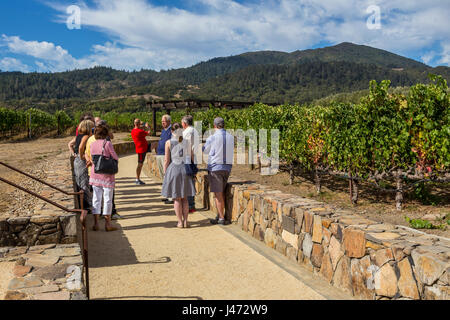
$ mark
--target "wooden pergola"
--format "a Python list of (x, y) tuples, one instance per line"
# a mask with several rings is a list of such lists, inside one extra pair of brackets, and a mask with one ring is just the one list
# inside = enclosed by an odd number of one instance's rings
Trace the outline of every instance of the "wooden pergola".
[[(226, 101), (195, 100), (185, 100), (181, 101), (177, 100), (161, 101), (157, 101), (153, 100), (146, 103), (147, 107), (151, 110), (153, 116), (152, 118), (153, 132), (153, 136), (156, 136), (156, 112), (163, 111), (170, 115), (171, 111), (177, 111), (186, 110), (187, 114), (194, 110), (208, 110), (211, 106), (219, 108), (234, 109), (242, 109), (253, 105), (257, 102), (248, 102)], [(275, 106), (280, 105), (280, 103), (263, 103), (270, 106)]]

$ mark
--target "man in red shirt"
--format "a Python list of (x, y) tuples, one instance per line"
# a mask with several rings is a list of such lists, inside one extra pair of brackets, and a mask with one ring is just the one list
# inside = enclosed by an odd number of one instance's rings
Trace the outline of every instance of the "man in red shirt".
[[(135, 128), (131, 131), (131, 135), (136, 147), (136, 152), (138, 155), (138, 165), (136, 171), (136, 185), (144, 185), (145, 183), (139, 179), (140, 177), (144, 161), (145, 161), (146, 154), (148, 151), (148, 144), (146, 138), (146, 136), (150, 134), (150, 130), (146, 131), (140, 128), (142, 124), (139, 119), (135, 119), (134, 124)], [(144, 126), (148, 129), (150, 129), (147, 122)]]

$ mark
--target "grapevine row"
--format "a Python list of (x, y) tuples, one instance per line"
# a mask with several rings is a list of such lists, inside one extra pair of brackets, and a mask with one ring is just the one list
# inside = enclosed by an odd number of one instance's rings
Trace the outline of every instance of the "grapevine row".
[(318, 193), (320, 193), (320, 176), (325, 172), (347, 176), (350, 180), (350, 191), (354, 204), (357, 200), (358, 181), (370, 179), (376, 183), (381, 180), (393, 179), (397, 186), (397, 208), (401, 210), (404, 182), (408, 180), (448, 181), (450, 160), (450, 107), (447, 82), (441, 77), (431, 75), (431, 84), (418, 84), (412, 87), (407, 95), (387, 93), (391, 82), (386, 80), (379, 83), (371, 81), (369, 94), (361, 99), (358, 104), (334, 103), (324, 106), (294, 105), (284, 105), (271, 108), (260, 103), (243, 110), (209, 109), (209, 111), (196, 113), (195, 119), (203, 121), (203, 126), (208, 127), (216, 116), (224, 117), (229, 129), (280, 129), (280, 157), (289, 167), (300, 166), (314, 174)]

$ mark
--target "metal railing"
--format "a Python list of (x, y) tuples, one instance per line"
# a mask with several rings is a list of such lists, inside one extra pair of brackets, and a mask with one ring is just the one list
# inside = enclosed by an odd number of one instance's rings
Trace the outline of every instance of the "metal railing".
[(40, 183), (48, 186), (53, 189), (66, 195), (73, 196), (80, 196), (80, 209), (69, 209), (43, 196), (38, 194), (4, 178), (0, 177), (0, 181), (1, 181), (14, 187), (29, 194), (42, 200), (66, 212), (75, 213), (79, 213), (82, 230), (82, 249), (83, 263), (85, 271), (86, 293), (88, 299), (90, 298), (89, 281), (88, 253), (88, 242), (86, 222), (87, 215), (88, 211), (83, 209), (84, 191), (74, 192), (68, 192), (61, 189), (55, 186), (29, 174), (22, 171), (3, 162), (0, 162), (0, 164), (10, 169), (28, 177)]

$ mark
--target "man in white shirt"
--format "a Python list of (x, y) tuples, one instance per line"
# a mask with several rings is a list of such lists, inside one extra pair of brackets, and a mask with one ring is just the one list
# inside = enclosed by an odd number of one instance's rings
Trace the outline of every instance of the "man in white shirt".
[(216, 219), (211, 220), (211, 224), (226, 224), (225, 219), (225, 191), (228, 179), (231, 171), (234, 158), (234, 136), (230, 134), (224, 129), (225, 123), (223, 118), (217, 117), (214, 122), (215, 133), (208, 138), (203, 148), (203, 152), (208, 154), (208, 173), (210, 192), (214, 192), (218, 215)]
[[(190, 152), (194, 154), (194, 158), (195, 156), (195, 146), (196, 148), (195, 139), (195, 135), (198, 134), (193, 126), (193, 117), (190, 115), (186, 115), (188, 116), (183, 117), (181, 123), (184, 130), (183, 133), (183, 140), (187, 142), (188, 142)], [(195, 212), (195, 197), (190, 197), (189, 195), (188, 199), (189, 205), (189, 213), (191, 213)], [(194, 159), (194, 163), (195, 161), (195, 157)], [(193, 179), (195, 179), (194, 176)]]

